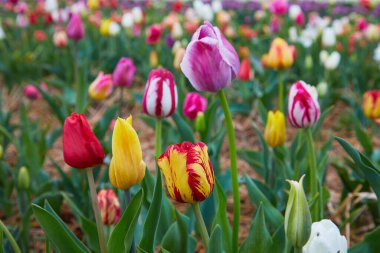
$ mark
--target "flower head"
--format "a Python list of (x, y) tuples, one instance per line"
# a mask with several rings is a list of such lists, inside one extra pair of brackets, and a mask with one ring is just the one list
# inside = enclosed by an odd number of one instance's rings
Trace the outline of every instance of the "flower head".
[(113, 83), (114, 86), (127, 87), (131, 87), (133, 82), (134, 77), (136, 70), (136, 68), (132, 59), (126, 57), (122, 57), (117, 64), (117, 65), (112, 75)]
[(206, 110), (207, 106), (207, 99), (204, 97), (195, 92), (188, 92), (185, 98), (183, 109), (183, 114), (191, 120), (195, 120), (197, 117), (198, 113), (202, 113)]
[(81, 40), (84, 36), (84, 26), (82, 22), (82, 20), (79, 14), (73, 14), (67, 26), (67, 34), (69, 38), (75, 41)]
[(103, 189), (98, 192), (97, 197), (100, 208), (102, 220), (105, 225), (112, 225), (116, 224), (119, 220), (121, 215), (121, 211), (120, 204), (118, 198), (113, 190), (109, 189)]
[(89, 96), (93, 99), (99, 101), (104, 100), (107, 96), (111, 94), (113, 89), (112, 80), (112, 75), (110, 74), (104, 74), (103, 72), (99, 72), (97, 78), (93, 81), (89, 87), (88, 92)]
[(293, 55), (294, 53), (292, 48), (288, 45), (286, 41), (280, 38), (277, 38), (272, 41), (270, 48), (269, 53), (263, 55), (262, 60), (263, 65), (266, 67), (277, 69), (281, 69), (288, 68), (292, 66), (294, 60)]
[(283, 113), (279, 111), (274, 112), (269, 110), (268, 114), (266, 126), (264, 134), (264, 138), (267, 144), (271, 147), (281, 146), (285, 143), (286, 137), (286, 130), (285, 117)]
[(363, 97), (363, 111), (366, 116), (367, 117), (371, 119), (379, 119), (380, 117), (380, 90), (370, 90), (365, 93)]

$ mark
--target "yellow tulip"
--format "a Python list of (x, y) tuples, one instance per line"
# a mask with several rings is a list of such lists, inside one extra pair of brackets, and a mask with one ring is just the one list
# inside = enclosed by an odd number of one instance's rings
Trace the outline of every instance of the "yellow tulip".
[(264, 54), (262, 58), (263, 65), (266, 67), (277, 69), (281, 69), (288, 68), (292, 66), (294, 60), (293, 57), (293, 52), (292, 48), (288, 45), (286, 41), (280, 38), (277, 38), (272, 41), (269, 52), (268, 54)]
[(285, 118), (283, 113), (277, 110), (274, 114), (273, 111), (269, 111), (267, 119), (267, 122), (264, 134), (264, 138), (267, 144), (271, 147), (281, 146), (285, 143), (286, 137), (286, 129)]
[(173, 65), (174, 65), (175, 69), (180, 70), (180, 65), (182, 61), (185, 54), (185, 49), (181, 47), (182, 48), (177, 49), (175, 53)]
[(87, 7), (91, 10), (97, 10), (99, 7), (99, 0), (88, 0), (87, 3)]
[(156, 51), (152, 51), (149, 56), (150, 64), (153, 67), (157, 67), (158, 65), (158, 56)]
[(111, 184), (118, 189), (127, 189), (140, 182), (144, 178), (145, 174), (146, 165), (142, 158), (142, 150), (138, 136), (132, 125), (132, 116), (130, 116), (126, 119), (118, 118), (115, 124), (112, 140), (112, 157), (109, 170), (109, 176)]
[(110, 27), (112, 23), (113, 22), (109, 19), (105, 19), (103, 20), (102, 21), (100, 27), (100, 32), (102, 36), (106, 37), (110, 36)]

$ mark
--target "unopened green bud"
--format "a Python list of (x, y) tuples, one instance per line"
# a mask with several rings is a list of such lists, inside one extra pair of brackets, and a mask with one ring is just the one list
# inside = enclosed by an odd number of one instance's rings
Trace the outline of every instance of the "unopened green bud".
[(311, 216), (308, 204), (305, 193), (303, 187), (303, 180), (304, 176), (302, 176), (299, 182), (291, 180), (288, 180), (291, 186), (285, 214), (285, 231), (288, 239), (295, 248), (301, 249), (307, 242), (310, 236), (312, 223)]
[(24, 165), (23, 167), (21, 167), (18, 173), (18, 185), (19, 189), (24, 190), (25, 190), (29, 189), (30, 185), (30, 178), (28, 170)]
[(203, 112), (199, 112), (197, 115), (195, 122), (195, 127), (196, 131), (200, 132), (204, 132), (206, 128), (205, 119), (204, 113)]
[(307, 55), (305, 58), (305, 65), (306, 69), (311, 69), (313, 66), (313, 60), (311, 56), (312, 55)]

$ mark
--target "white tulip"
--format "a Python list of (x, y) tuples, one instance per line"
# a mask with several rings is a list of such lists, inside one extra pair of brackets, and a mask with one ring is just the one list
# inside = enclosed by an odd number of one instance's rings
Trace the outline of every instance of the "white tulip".
[(342, 35), (343, 33), (343, 21), (339, 19), (335, 20), (334, 20), (332, 24), (333, 29), (336, 35)]
[(324, 63), (325, 68), (328, 70), (332, 70), (336, 69), (339, 64), (341, 56), (340, 55), (337, 51), (335, 51), (331, 53)]
[(122, 21), (121, 23), (124, 28), (132, 28), (134, 23), (134, 21), (133, 14), (129, 12), (125, 13), (122, 17)]
[(132, 10), (132, 14), (134, 22), (135, 23), (140, 24), (143, 20), (143, 12), (140, 7), (133, 7)]
[(299, 13), (303, 12), (302, 11), (299, 5), (295, 4), (294, 4), (290, 6), (289, 11), (289, 17), (293, 20), (295, 20), (299, 14)]
[(221, 1), (217, 0), (213, 0), (215, 1), (212, 1), (212, 10), (216, 13), (223, 10), (223, 7)]
[(371, 24), (367, 27), (367, 28), (365, 32), (365, 34), (368, 40), (370, 41), (374, 41), (379, 40), (380, 36), (380, 31), (377, 25)]
[(115, 36), (115, 35), (119, 34), (121, 29), (119, 24), (113, 21), (112, 21), (109, 27), (109, 33), (111, 36)]
[(380, 43), (376, 48), (374, 52), (374, 57), (373, 57), (376, 62), (379, 63), (380, 63)]
[(329, 56), (328, 52), (326, 50), (322, 50), (319, 55), (320, 61), (320, 62), (324, 64), (328, 58)]
[(289, 38), (291, 42), (296, 42), (298, 38), (298, 35), (297, 28), (293, 26), (289, 28)]
[(44, 8), (46, 12), (50, 13), (54, 11), (58, 10), (58, 4), (57, 0), (46, 0), (44, 6)]
[(345, 237), (341, 235), (339, 229), (331, 220), (325, 219), (318, 222), (314, 222), (312, 225), (310, 238), (302, 250), (303, 253), (338, 253), (336, 252), (343, 253), (347, 253), (347, 241)]
[(183, 35), (183, 30), (181, 24), (178, 22), (174, 23), (174, 24), (172, 28), (171, 35), (176, 39), (180, 39)]
[(336, 35), (333, 28), (329, 27), (328, 27), (323, 30), (322, 38), (322, 42), (323, 46), (327, 47), (334, 46), (336, 43)]

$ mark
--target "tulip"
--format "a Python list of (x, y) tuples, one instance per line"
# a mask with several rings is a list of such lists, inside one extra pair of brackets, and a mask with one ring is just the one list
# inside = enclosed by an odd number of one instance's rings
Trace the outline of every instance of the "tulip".
[(133, 16), (131, 12), (128, 12), (123, 14), (121, 23), (123, 27), (128, 28), (132, 28), (134, 24)]
[(331, 71), (332, 70), (336, 69), (339, 64), (341, 56), (340, 55), (337, 51), (334, 51), (326, 58), (324, 62), (324, 66), (326, 69)]
[(328, 84), (325, 82), (324, 81), (320, 82), (317, 86), (317, 91), (319, 96), (325, 96), (327, 94), (328, 88)]
[(290, 242), (295, 248), (300, 249), (306, 244), (309, 238), (311, 230), (311, 224), (312, 222), (308, 204), (304, 190), (302, 185), (304, 176), (302, 176), (299, 182), (291, 180), (288, 181), (291, 186), (285, 214), (285, 230), (287, 237)]
[(367, 117), (374, 120), (380, 118), (380, 90), (372, 90), (366, 92), (363, 97), (363, 111), (366, 117)]
[(58, 2), (57, 0), (45, 0), (45, 3), (44, 8), (46, 12), (50, 13), (55, 11), (58, 10), (59, 7)]
[(325, 47), (330, 47), (335, 45), (336, 43), (336, 35), (334, 29), (330, 27), (328, 27), (324, 29), (322, 35), (322, 45)]
[(24, 166), (22, 167), (21, 167), (19, 171), (17, 176), (18, 188), (22, 190), (26, 190), (29, 189), (30, 185), (30, 177), (28, 169)]
[(68, 42), (68, 38), (66, 32), (67, 31), (58, 31), (54, 33), (53, 38), (53, 42), (56, 47), (62, 48), (66, 47)]
[(288, 4), (287, 0), (272, 0), (270, 4), (269, 8), (271, 12), (272, 13), (278, 15), (283, 15), (287, 13), (289, 8), (289, 4)]
[(29, 84), (25, 86), (23, 92), (25, 97), (26, 97), (31, 100), (36, 100), (42, 97), (38, 89), (32, 84)]
[(241, 66), (238, 74), (238, 78), (239, 80), (248, 81), (252, 79), (253, 77), (253, 71), (252, 71), (249, 59), (244, 59), (241, 64)]
[(151, 70), (149, 75), (142, 101), (143, 111), (147, 114), (158, 118), (167, 117), (171, 116), (175, 111), (177, 106), (178, 100), (177, 88), (172, 74), (171, 72), (162, 68)]
[(132, 59), (126, 57), (122, 57), (117, 64), (112, 75), (113, 84), (114, 86), (127, 87), (131, 87), (133, 82), (134, 77), (136, 70), (136, 68)]
[(174, 60), (173, 64), (175, 69), (179, 70), (180, 69), (180, 65), (184, 57), (186, 51), (185, 49), (181, 47), (182, 48), (180, 48), (175, 51)]
[(279, 111), (274, 112), (269, 110), (268, 114), (266, 126), (264, 134), (264, 138), (267, 144), (272, 148), (278, 146), (278, 147), (282, 146), (285, 142), (286, 138), (286, 130), (285, 117), (283, 113)]
[(120, 204), (118, 198), (113, 190), (109, 189), (103, 189), (98, 192), (97, 197), (100, 209), (101, 215), (102, 220), (104, 225), (112, 225), (116, 224), (119, 220), (121, 215), (121, 211)]
[(306, 128), (313, 125), (318, 121), (320, 114), (320, 107), (318, 101), (318, 94), (315, 87), (305, 83), (304, 81), (298, 81), (292, 85), (289, 93), (288, 106), (288, 118), (290, 122), (294, 127), (299, 128)]
[(373, 42), (374, 41), (378, 41), (380, 37), (380, 30), (378, 26), (373, 24), (370, 24), (367, 29), (366, 28), (365, 34), (368, 40)]
[(118, 118), (115, 124), (112, 139), (112, 157), (109, 169), (109, 176), (111, 184), (115, 187), (123, 190), (131, 188), (134, 185), (140, 182), (144, 178), (145, 174), (146, 165), (142, 158), (142, 150), (138, 136), (132, 125), (132, 116), (130, 116), (126, 119)]
[(177, 23), (174, 23), (173, 28), (172, 26), (171, 34), (174, 39), (180, 39), (183, 35), (183, 30), (181, 24), (179, 22), (175, 22)]
[(87, 6), (90, 10), (94, 10), (93, 11), (98, 9), (99, 7), (99, 0), (88, 0), (87, 2)]
[(103, 19), (101, 22), (100, 29), (99, 27), (100, 31), (100, 34), (105, 37), (111, 36), (110, 35), (110, 31), (109, 33), (111, 22), (112, 24), (112, 20), (108, 19)]
[(300, 6), (296, 4), (292, 4), (291, 6), (290, 4), (289, 11), (289, 17), (293, 20), (295, 20), (300, 13), (302, 13), (302, 10)]
[(158, 65), (158, 56), (156, 51), (152, 51), (149, 56), (150, 65), (153, 67), (157, 67)]
[(237, 53), (233, 47), (225, 38), (217, 27), (213, 27), (207, 20), (204, 25), (200, 26), (192, 37), (192, 39), (187, 48), (185, 55), (181, 64), (181, 69), (185, 76), (187, 77), (194, 88), (199, 91), (203, 91), (216, 92), (230, 85), (232, 80), (236, 78), (239, 71), (240, 65)]
[(279, 33), (281, 26), (281, 19), (276, 16), (274, 16), (271, 20), (270, 24), (269, 25), (269, 29), (271, 33)]
[(67, 34), (70, 39), (76, 41), (81, 40), (84, 36), (85, 31), (84, 28), (81, 18), (79, 14), (73, 14), (67, 26)]
[(99, 141), (94, 134), (91, 129), (84, 115), (85, 114), (80, 114), (72, 113), (72, 115), (66, 118), (63, 128), (62, 140), (63, 144), (63, 149), (64, 161), (69, 165), (75, 168), (79, 169), (83, 169), (100, 165), (103, 161), (104, 156), (104, 152), (102, 147)]
[(42, 30), (35, 30), (33, 35), (34, 35), (35, 40), (38, 42), (42, 42), (46, 40), (47, 38), (46, 33)]
[(104, 74), (103, 72), (99, 72), (99, 73), (96, 79), (92, 82), (90, 86), (89, 85), (88, 93), (91, 99), (98, 101), (104, 100), (107, 96), (111, 94), (113, 89), (112, 79), (112, 75), (110, 74)]
[(363, 31), (367, 29), (368, 25), (368, 23), (366, 19), (364, 18), (358, 18), (356, 21), (356, 30), (359, 31)]
[(163, 174), (168, 192), (171, 198), (177, 201), (185, 203), (193, 203), (202, 201), (208, 197), (213, 191), (215, 182), (213, 168), (207, 152), (208, 148), (204, 143), (200, 142), (193, 144), (189, 142), (184, 142), (181, 144), (170, 145), (164, 153), (158, 158), (157, 163)]
[(292, 66), (294, 60), (293, 57), (293, 51), (291, 47), (286, 43), (286, 41), (280, 38), (277, 38), (272, 41), (270, 48), (269, 53), (263, 55), (262, 60), (264, 66), (276, 69), (281, 69), (288, 68)]
[(311, 232), (309, 240), (306, 244), (302, 249), (302, 253), (321, 253), (319, 252), (328, 253), (337, 253), (335, 252), (343, 253), (347, 253), (348, 247), (346, 238), (340, 234), (338, 227), (329, 219), (325, 219), (318, 222), (314, 222), (311, 227)]
[(148, 28), (146, 36), (146, 43), (149, 44), (157, 44), (159, 41), (161, 37), (162, 31), (161, 26), (158, 24), (154, 24)]
[(141, 24), (142, 23), (144, 19), (144, 15), (142, 10), (141, 7), (137, 6), (135, 7), (133, 7), (131, 11), (133, 17), (134, 23), (139, 24)]
[(204, 97), (195, 92), (190, 92), (186, 95), (184, 103), (183, 110), (184, 115), (190, 119), (190, 120), (194, 120), (196, 119), (198, 114), (202, 113), (206, 110), (207, 106), (207, 99)]

